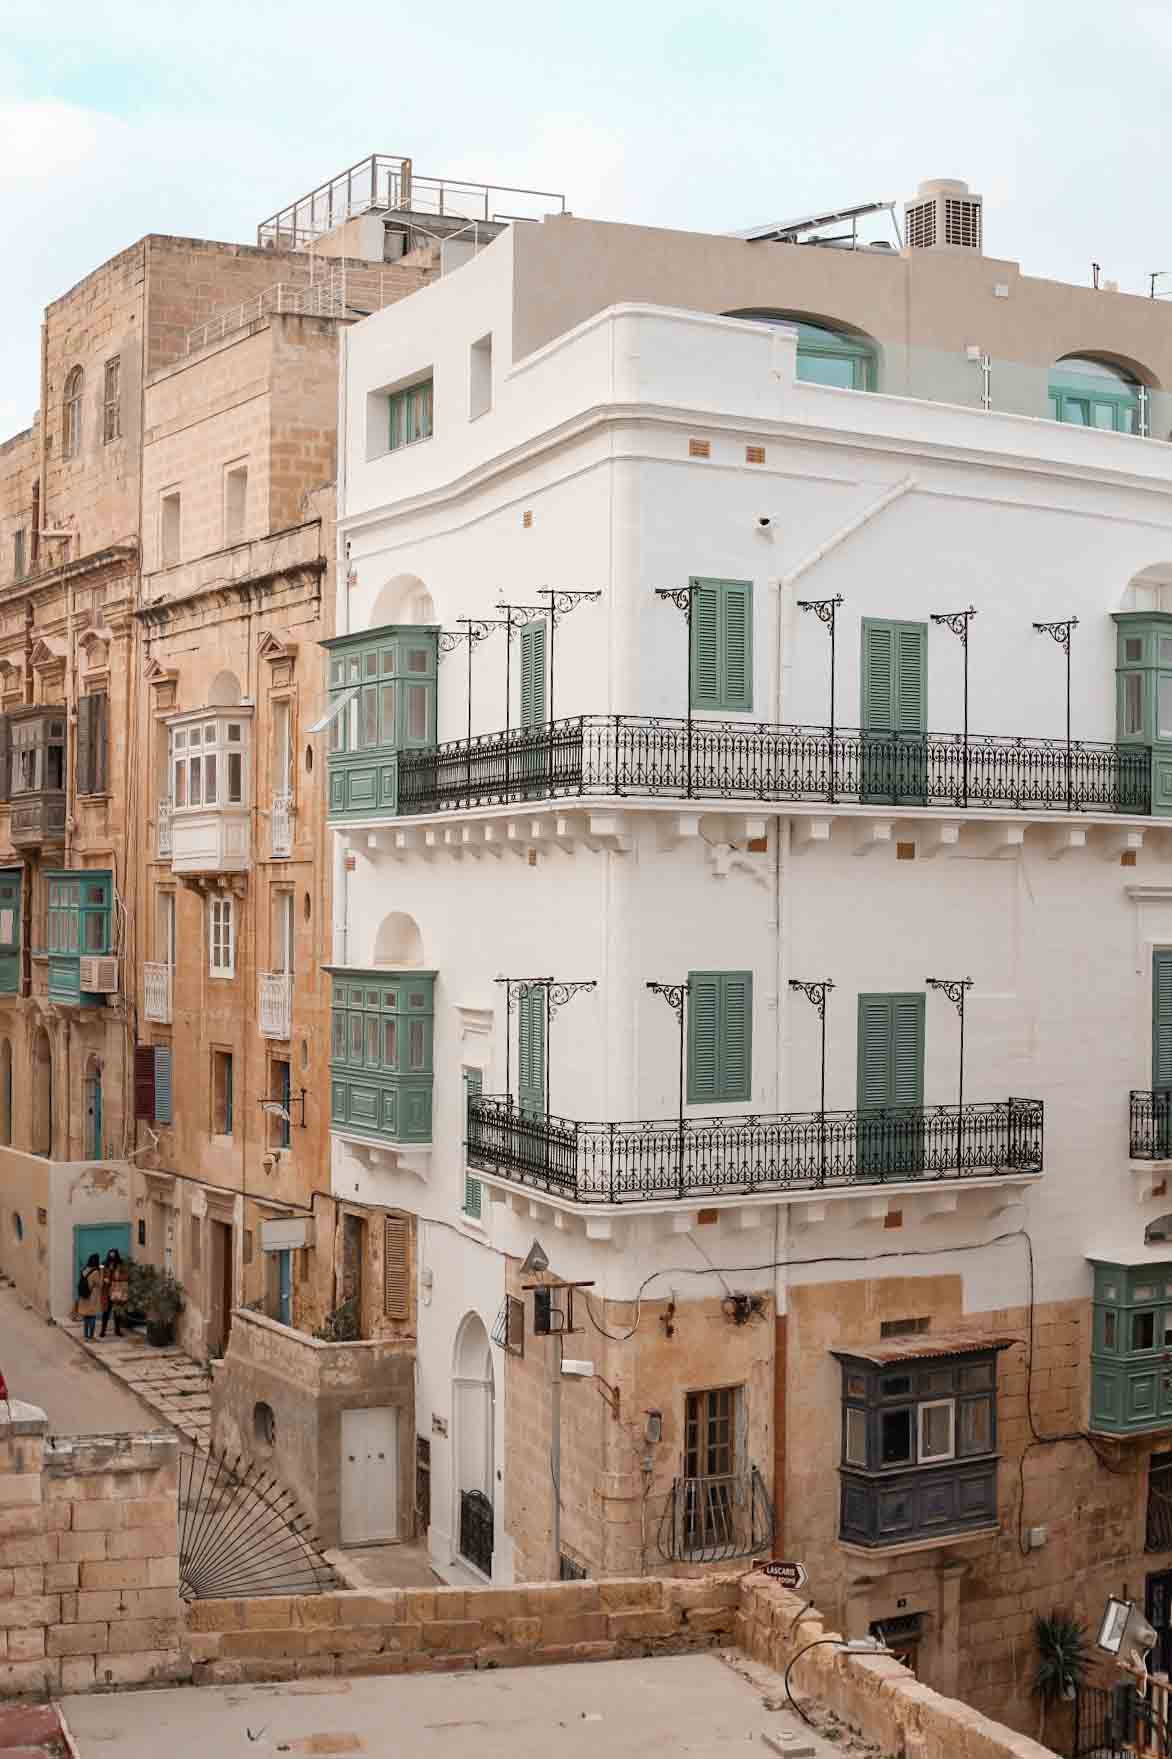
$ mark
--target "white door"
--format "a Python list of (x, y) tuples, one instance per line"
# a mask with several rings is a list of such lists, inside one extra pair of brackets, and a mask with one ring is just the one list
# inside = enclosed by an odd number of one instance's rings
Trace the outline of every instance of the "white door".
[(398, 1535), (398, 1410), (392, 1406), (342, 1411), (341, 1509), (341, 1545), (352, 1546), (397, 1539)]

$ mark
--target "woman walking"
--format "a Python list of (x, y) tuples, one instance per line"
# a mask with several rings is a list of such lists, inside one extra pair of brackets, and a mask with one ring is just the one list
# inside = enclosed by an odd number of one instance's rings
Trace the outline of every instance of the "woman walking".
[(116, 1336), (122, 1336), (128, 1298), (128, 1268), (117, 1249), (111, 1248), (107, 1254), (102, 1271), (101, 1293), (102, 1297), (102, 1320), (100, 1336), (105, 1338), (111, 1314), (113, 1316)]
[(97, 1319), (102, 1303), (102, 1270), (98, 1254), (92, 1253), (79, 1277), (77, 1308), (78, 1314), (83, 1320), (83, 1335), (86, 1342), (94, 1339)]

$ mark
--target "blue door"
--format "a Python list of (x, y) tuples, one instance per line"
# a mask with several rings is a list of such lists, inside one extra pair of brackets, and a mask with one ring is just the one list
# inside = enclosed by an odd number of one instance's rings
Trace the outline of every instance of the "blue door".
[(130, 1223), (118, 1224), (75, 1225), (75, 1257), (73, 1287), (75, 1291), (82, 1270), (90, 1255), (96, 1253), (102, 1262), (110, 1248), (117, 1249), (127, 1262), (130, 1258)]

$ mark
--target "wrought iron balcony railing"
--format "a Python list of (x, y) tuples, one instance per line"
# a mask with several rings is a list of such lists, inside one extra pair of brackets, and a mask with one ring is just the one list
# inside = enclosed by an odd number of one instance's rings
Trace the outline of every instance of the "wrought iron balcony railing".
[(398, 759), (398, 811), (409, 814), (581, 795), (642, 795), (883, 804), (1019, 811), (1103, 811), (1147, 814), (1151, 804), (1150, 757), (1146, 748), (1112, 744), (990, 735), (874, 733), (820, 728), (757, 723), (630, 716), (579, 716), (530, 728), (480, 735), (425, 751), (401, 752)]
[(263, 1036), (278, 1039), (287, 1039), (291, 1036), (292, 978), (287, 972), (263, 972), (259, 975), (258, 996), (258, 1009), (260, 1029)]
[(747, 1471), (722, 1475), (676, 1478), (660, 1521), (658, 1546), (661, 1556), (670, 1561), (713, 1562), (752, 1556), (770, 1546), (774, 1535), (774, 1510), (758, 1469), (754, 1465)]
[(273, 795), (270, 820), (270, 852), (275, 857), (287, 857), (292, 854), (293, 840), (293, 804), (291, 795), (286, 792)]
[(1153, 1090), (1131, 1090), (1130, 1097), (1129, 1155), (1132, 1160), (1161, 1160), (1172, 1159), (1172, 1087)]
[(158, 801), (156, 825), (157, 853), (160, 858), (168, 856), (172, 853), (172, 830), (171, 825), (172, 805), (170, 799)]
[(910, 1180), (958, 1179), (996, 1174), (1041, 1172), (1043, 1144), (1043, 1102), (1019, 1097), (995, 1102), (848, 1111), (589, 1124), (520, 1110), (515, 1101), (499, 1096), (473, 1096), (468, 1103), (467, 1160), (472, 1167), (583, 1204), (625, 1204), (658, 1199), (761, 1194), (776, 1191), (863, 1186)]
[(173, 970), (171, 964), (164, 962), (148, 961), (143, 964), (144, 982), (144, 1016), (147, 1021), (168, 1024), (172, 1019), (172, 996)]

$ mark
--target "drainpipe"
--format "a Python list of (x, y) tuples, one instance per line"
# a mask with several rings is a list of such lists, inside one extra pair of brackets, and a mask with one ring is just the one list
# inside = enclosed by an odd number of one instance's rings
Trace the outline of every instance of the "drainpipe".
[(549, 1580), (558, 1581), (560, 1573), (561, 1412), (562, 1344), (560, 1336), (556, 1335), (551, 1338), (553, 1362), (553, 1372), (551, 1388), (551, 1433), (550, 1460), (551, 1486), (553, 1494), (551, 1527), (553, 1558)]

